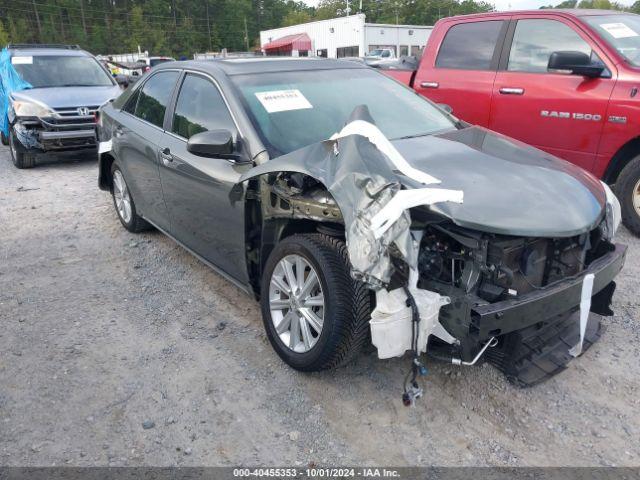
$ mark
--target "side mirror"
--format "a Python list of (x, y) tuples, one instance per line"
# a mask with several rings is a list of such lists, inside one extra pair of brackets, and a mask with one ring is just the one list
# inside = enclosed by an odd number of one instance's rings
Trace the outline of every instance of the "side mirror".
[(206, 157), (228, 156), (233, 154), (234, 150), (234, 146), (232, 133), (227, 130), (213, 130), (202, 132), (191, 136), (187, 144), (187, 151), (195, 155)]
[(572, 51), (556, 51), (551, 54), (548, 63), (548, 70), (562, 70), (569, 71), (573, 74), (593, 78), (599, 77), (605, 69), (603, 65), (593, 63), (589, 55), (582, 52)]

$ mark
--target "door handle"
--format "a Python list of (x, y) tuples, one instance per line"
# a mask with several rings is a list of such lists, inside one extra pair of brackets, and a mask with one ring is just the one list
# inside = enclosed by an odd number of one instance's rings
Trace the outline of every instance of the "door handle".
[(170, 148), (165, 148), (160, 150), (159, 154), (163, 163), (163, 164), (167, 165), (173, 162), (173, 157), (170, 152)]
[(423, 88), (431, 88), (435, 89), (439, 87), (439, 83), (437, 82), (423, 81), (425, 82), (421, 82), (420, 85)]
[(498, 91), (502, 94), (515, 95), (522, 95), (524, 94), (524, 90), (523, 88), (513, 87), (503, 87)]

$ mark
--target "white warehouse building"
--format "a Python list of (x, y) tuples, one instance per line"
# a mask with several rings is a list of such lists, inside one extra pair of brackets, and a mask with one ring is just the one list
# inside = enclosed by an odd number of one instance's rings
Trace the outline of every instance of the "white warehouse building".
[(298, 56), (315, 56), (331, 58), (360, 57), (377, 48), (392, 48), (397, 56), (418, 55), (426, 44), (433, 27), (429, 26), (421, 26), (366, 23), (364, 13), (342, 17), (268, 30), (260, 32), (261, 49), (267, 55)]

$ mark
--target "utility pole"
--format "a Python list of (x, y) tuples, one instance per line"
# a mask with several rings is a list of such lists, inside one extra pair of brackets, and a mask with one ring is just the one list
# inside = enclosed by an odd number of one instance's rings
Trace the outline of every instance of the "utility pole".
[(42, 29), (37, 7), (35, 0), (32, 0), (32, 3), (35, 15), (39, 37), (38, 38), (41, 43), (42, 41)]
[(349, 0), (346, 0), (346, 15), (344, 16), (349, 16), (350, 11), (350, 7)]
[(172, 0), (172, 10), (174, 22), (174, 27), (177, 27), (177, 18), (176, 5), (176, 1), (174, 0)]
[(85, 38), (87, 35), (87, 30), (85, 18), (84, 9), (84, 0), (80, 0), (81, 19), (84, 33)]
[(66, 35), (64, 22), (64, 18), (62, 8), (63, 7), (58, 4), (57, 0), (55, 0), (54, 4), (58, 9), (60, 23), (60, 27), (63, 41), (63, 43), (66, 42)]
[(211, 31), (209, 13), (209, 0), (205, 0), (207, 21), (208, 35), (209, 51), (213, 51), (212, 44)]
[(250, 51), (249, 40), (247, 24), (246, 15), (244, 18), (244, 27), (246, 46), (246, 50), (247, 52)]

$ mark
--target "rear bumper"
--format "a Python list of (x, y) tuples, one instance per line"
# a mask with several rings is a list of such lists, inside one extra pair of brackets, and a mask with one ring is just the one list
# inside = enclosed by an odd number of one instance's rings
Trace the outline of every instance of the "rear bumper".
[(598, 298), (596, 302), (592, 302), (592, 312), (597, 304), (599, 309), (608, 306), (614, 289), (611, 284), (624, 265), (627, 249), (625, 245), (615, 244), (613, 250), (592, 262), (580, 275), (562, 280), (542, 289), (525, 294), (515, 299), (484, 305), (471, 307), (471, 330), (481, 340), (523, 329), (542, 321), (548, 320), (579, 307), (584, 277), (589, 273), (594, 274), (593, 297), (597, 297), (600, 292), (607, 295), (608, 299)]

